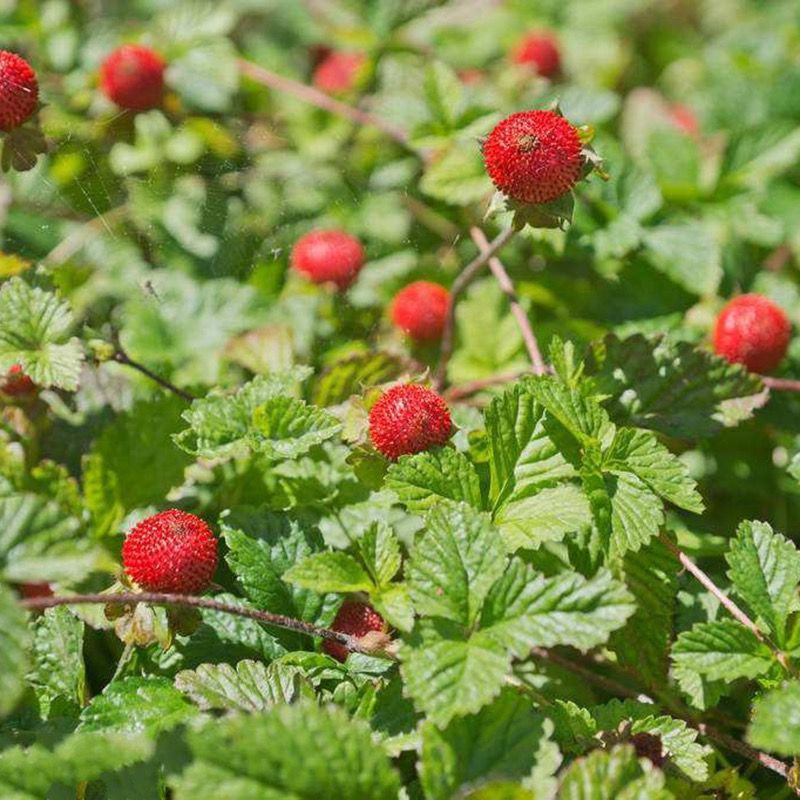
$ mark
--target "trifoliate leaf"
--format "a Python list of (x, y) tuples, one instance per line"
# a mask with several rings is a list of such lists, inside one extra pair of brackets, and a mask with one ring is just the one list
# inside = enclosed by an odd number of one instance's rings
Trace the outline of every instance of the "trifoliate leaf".
[(737, 593), (775, 636), (779, 645), (784, 644), (787, 618), (795, 603), (797, 586), (800, 581), (800, 554), (792, 542), (774, 532), (767, 523), (755, 522), (742, 522), (726, 556), (730, 568), (728, 574)]
[(69, 305), (54, 294), (37, 287), (31, 287), (21, 278), (13, 277), (0, 286), (0, 373), (5, 373), (13, 364), (20, 364), (25, 374), (38, 386), (76, 390), (84, 356), (82, 348), (77, 338), (70, 336), (74, 323)]
[(765, 674), (775, 662), (768, 646), (758, 640), (753, 632), (741, 624), (732, 620), (722, 620), (714, 622), (698, 623), (690, 630), (680, 634), (672, 649), (672, 660), (676, 666), (683, 666), (711, 680), (723, 680), (728, 683), (741, 677), (750, 678)]
[(800, 681), (791, 681), (780, 687), (767, 692), (754, 702), (752, 720), (747, 733), (747, 739), (755, 747), (788, 756), (800, 755)]
[(410, 513), (421, 514), (443, 499), (466, 503), (476, 508), (482, 508), (482, 500), (478, 475), (468, 456), (448, 447), (401, 457), (397, 462), (390, 465), (386, 476), (385, 487), (393, 490)]

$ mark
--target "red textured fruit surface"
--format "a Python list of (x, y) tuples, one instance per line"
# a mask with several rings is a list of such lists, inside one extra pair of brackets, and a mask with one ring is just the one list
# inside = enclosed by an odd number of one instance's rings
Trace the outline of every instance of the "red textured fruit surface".
[(291, 259), (292, 267), (316, 283), (333, 282), (339, 289), (345, 289), (352, 283), (363, 265), (365, 256), (361, 243), (355, 238), (340, 230), (321, 230), (310, 232), (299, 239), (292, 250)]
[(743, 364), (750, 372), (767, 373), (775, 369), (786, 354), (791, 334), (791, 324), (781, 308), (765, 297), (755, 294), (745, 294), (734, 299), (725, 306), (717, 319), (714, 331), (714, 348), (716, 353), (733, 363)]
[[(387, 632), (387, 626), (382, 617), (371, 607), (359, 602), (351, 601), (346, 601), (340, 608), (331, 627), (335, 631), (360, 638), (371, 632)], [(325, 640), (323, 644), (323, 650), (332, 657), (341, 662), (346, 661), (349, 651), (344, 645), (329, 640)]]
[(334, 51), (325, 55), (314, 70), (312, 81), (317, 88), (327, 93), (336, 94), (348, 92), (355, 86), (359, 72), (362, 68), (366, 60), (364, 55), (359, 53)]
[(217, 565), (217, 540), (207, 524), (197, 516), (177, 509), (171, 509), (146, 518), (135, 526), (127, 536), (123, 545), (122, 558), (126, 574), (142, 588), (154, 592), (181, 593), (187, 594), (201, 592), (210, 583)]
[(149, 48), (137, 45), (129, 44), (116, 49), (106, 60), (101, 67), (100, 80), (102, 90), (109, 99), (121, 108), (134, 111), (144, 111), (158, 107), (162, 102), (164, 91), (164, 77), (165, 63), (159, 55)]
[(38, 104), (38, 82), (35, 72), (25, 59), (16, 54), (0, 49), (0, 131), (10, 131), (24, 124), (36, 111)]
[(533, 67), (539, 75), (548, 78), (552, 78), (560, 72), (561, 66), (561, 58), (557, 41), (551, 33), (544, 31), (536, 31), (530, 33), (521, 40), (513, 51), (512, 58), (514, 63)]
[(450, 301), (450, 292), (439, 284), (426, 281), (417, 281), (406, 286), (395, 295), (391, 308), (391, 317), (394, 324), (417, 342), (433, 341), (441, 337)]
[(451, 416), (447, 404), (436, 392), (417, 384), (401, 384), (391, 388), (383, 394), (373, 406), (369, 415), (369, 430), (372, 443), (387, 459), (395, 460), (401, 456), (426, 450), (431, 447), (445, 444), (450, 437), (452, 428)]
[(23, 397), (34, 393), (37, 388), (34, 382), (23, 372), (22, 367), (18, 364), (14, 364), (9, 369), (5, 377), (0, 385), (0, 391), (8, 396), (15, 397)]
[(525, 203), (544, 203), (560, 197), (572, 188), (580, 177), (581, 167), (581, 143), (576, 129), (563, 117), (553, 111), (536, 110), (515, 113), (500, 122), (491, 132), (483, 144), (484, 161), (489, 175), (497, 188), (514, 200)]

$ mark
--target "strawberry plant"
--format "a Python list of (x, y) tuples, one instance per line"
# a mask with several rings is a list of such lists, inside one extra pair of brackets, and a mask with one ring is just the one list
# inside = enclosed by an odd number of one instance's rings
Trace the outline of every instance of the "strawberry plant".
[(94, 2), (8, 0), (0, 11), (0, 797), (12, 800), (467, 800), (781, 799), (800, 794), (800, 272), (800, 18), (795, 0), (491, 2), (366, 0)]

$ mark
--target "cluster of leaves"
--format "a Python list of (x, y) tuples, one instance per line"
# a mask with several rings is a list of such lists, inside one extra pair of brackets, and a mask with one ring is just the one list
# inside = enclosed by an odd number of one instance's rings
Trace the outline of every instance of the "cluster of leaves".
[[(757, 748), (784, 758), (800, 757), (800, 556), (792, 537), (800, 522), (800, 405), (707, 349), (708, 330), (724, 298), (742, 288), (771, 296), (799, 324), (800, 106), (796, 2), (584, 2), (507, 3), (484, 7), (430, 0), (352, 0), (266, 4), (249, 0), (103, 3), (103, 26), (84, 3), (16, 1), (0, 7), (0, 31), (38, 70), (44, 104), (39, 118), (50, 147), (29, 172), (10, 172), (0, 187), (0, 374), (17, 363), (38, 387), (34, 396), (0, 399), (0, 796), (28, 800), (63, 797), (153, 800), (350, 798), (511, 799), (781, 797), (791, 765), (746, 766)], [(417, 278), (449, 284), (474, 253), (469, 227), (506, 228), (510, 211), (483, 218), (492, 194), (476, 140), (509, 112), (556, 101), (604, 157), (609, 180), (582, 182), (568, 226), (521, 231), (500, 254), (553, 370), (487, 388), (450, 405), (456, 429), (451, 444), (387, 463), (368, 444), (365, 413), (383, 387), (396, 380), (425, 380), (438, 355), (434, 345), (414, 346), (392, 329), (385, 310), (397, 289)], [(219, 536), (221, 557), (211, 599), (329, 627), (346, 597), (369, 602), (391, 626), (390, 650), (336, 661), (311, 636), (209, 608), (190, 629), (174, 629), (165, 609), (138, 607), (126, 647), (100, 605), (60, 606), (35, 615), (22, 610), (18, 595), (43, 582), (58, 594), (103, 592), (119, 578), (122, 537), (140, 518), (174, 505), (204, 517)], [(522, 336), (495, 281), (477, 279), (456, 306), (456, 346), (445, 376), (450, 387), (519, 372), (528, 366)], [(367, 65), (347, 100), (408, 133), (405, 144), (239, 75), (242, 58), (306, 83), (319, 43), (365, 53)], [(96, 92), (97, 67), (109, 50), (130, 36), (158, 45), (169, 64), (164, 107), (140, 114), (118, 114)], [(300, 234), (337, 226), (363, 239), (369, 261), (345, 295), (307, 283), (288, 268), (288, 252)], [(522, 30), (553, 27), (563, 50), (564, 74), (554, 85), (506, 58)], [(669, 117), (674, 101), (694, 108), (699, 131), (681, 131)], [(115, 357), (122, 353), (179, 389), (171, 394)], [(701, 563), (716, 592), (681, 568), (678, 551)], [(781, 369), (800, 376), (800, 351), (793, 345)]]

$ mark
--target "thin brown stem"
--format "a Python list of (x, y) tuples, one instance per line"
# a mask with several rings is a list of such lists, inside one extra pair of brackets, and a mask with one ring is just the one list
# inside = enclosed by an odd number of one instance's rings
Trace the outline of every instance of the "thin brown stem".
[(713, 595), (728, 612), (735, 619), (750, 630), (759, 641), (767, 645), (778, 662), (789, 675), (793, 674), (793, 670), (785, 654), (772, 642), (746, 613), (712, 581), (710, 577), (681, 550), (666, 534), (662, 533), (660, 537), (662, 542), (673, 554), (684, 568), (708, 591)]
[(285, 629), (325, 639), (339, 644), (354, 652), (389, 657), (386, 653), (363, 646), (358, 639), (347, 634), (314, 625), (308, 622), (283, 615), (252, 609), (206, 597), (175, 594), (144, 592), (140, 593), (126, 592), (127, 593), (107, 594), (99, 593), (80, 595), (40, 597), (20, 600), (24, 608), (38, 610), (65, 605), (90, 604), (111, 604), (134, 605), (140, 603), (146, 603), (205, 609), (247, 618)]
[(452, 284), (450, 302), (445, 320), (441, 341), (440, 360), (437, 369), (435, 383), (440, 392), (446, 383), (447, 367), (453, 351), (454, 341), (455, 304), (458, 297), (466, 288), (493, 256), (503, 248), (516, 233), (515, 229), (510, 227), (501, 232), (489, 245), (487, 249), (481, 253), (463, 269)]
[(782, 378), (778, 378), (767, 376), (761, 376), (761, 379), (765, 386), (772, 390), (796, 392), (800, 392), (800, 380)]
[(346, 118), (358, 124), (375, 127), (402, 146), (410, 148), (409, 138), (405, 131), (384, 119), (361, 109), (344, 103), (313, 87), (278, 74), (244, 59), (238, 59), (239, 68), (242, 73), (253, 80), (273, 89), (290, 94), (306, 102), (330, 113)]
[(187, 391), (176, 386), (166, 379), (157, 374), (144, 365), (130, 358), (124, 350), (118, 349), (111, 358), (116, 362), (127, 366), (138, 371), (162, 387), (189, 403), (197, 398)]
[(463, 399), (491, 387), (500, 385), (514, 381), (527, 374), (529, 370), (524, 370), (501, 374), (478, 380), (473, 381), (452, 387), (446, 391), (444, 395), (447, 400), (454, 401)]
[[(502, 290), (509, 300), (511, 311), (520, 329), (527, 350), (533, 366), (533, 372), (537, 375), (543, 375), (547, 373), (547, 367), (542, 357), (538, 342), (527, 315), (520, 302), (513, 283), (498, 256), (493, 256), (488, 260), (488, 265)], [(473, 226), (470, 231), (471, 237), (482, 252), (486, 252), (489, 247), (489, 243), (484, 233), (480, 228)]]

